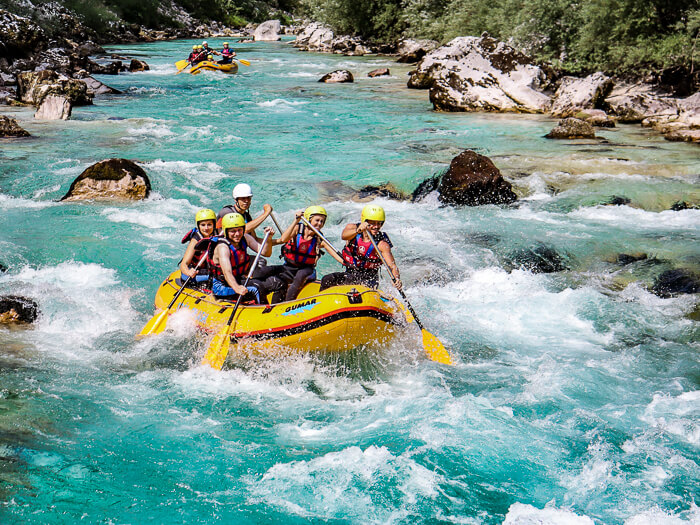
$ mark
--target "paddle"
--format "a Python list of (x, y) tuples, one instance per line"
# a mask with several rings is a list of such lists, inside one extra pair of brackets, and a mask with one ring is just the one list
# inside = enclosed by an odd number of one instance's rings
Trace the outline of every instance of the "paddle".
[[(232, 326), (233, 319), (243, 297), (243, 295), (239, 295), (234, 307), (226, 324), (222, 330), (218, 332), (211, 342), (203, 359), (202, 364), (207, 364), (220, 371), (229, 351)], [(267, 241), (271, 234), (269, 230), (265, 235), (260, 245), (256, 256), (251, 266), (243, 286), (246, 286), (256, 268), (262, 252)]]
[(321, 232), (316, 228), (302, 215), (301, 219), (316, 235), (332, 249), (336, 252), (336, 254), (342, 258), (341, 252), (335, 248)]
[(278, 222), (274, 213), (275, 212), (271, 212), (270, 215), (271, 218), (273, 222), (282, 236), (283, 232)]
[(448, 352), (442, 343), (432, 334), (425, 329), (405, 294), (398, 286), (395, 278), (383, 255), (379, 250), (372, 234), (368, 232), (368, 235), (377, 254), (387, 269), (392, 282), (404, 300), (410, 312), (413, 316), (422, 333), (423, 345), (425, 351), (428, 357), (432, 360), (442, 364), (452, 364), (451, 358)]
[[(192, 278), (192, 276), (188, 276), (165, 310), (154, 316), (146, 323), (141, 331), (135, 336), (138, 338), (160, 333), (165, 329), (167, 323), (167, 319), (170, 314), (170, 310), (179, 296)], [(195, 273), (206, 259), (207, 252), (205, 251), (194, 269)], [(210, 239), (204, 239), (203, 241), (210, 241)], [(196, 245), (198, 248), (202, 241)]]
[(237, 57), (233, 57), (233, 58), (241, 63), (246, 66), (250, 66), (251, 64), (248, 60), (236, 58)]

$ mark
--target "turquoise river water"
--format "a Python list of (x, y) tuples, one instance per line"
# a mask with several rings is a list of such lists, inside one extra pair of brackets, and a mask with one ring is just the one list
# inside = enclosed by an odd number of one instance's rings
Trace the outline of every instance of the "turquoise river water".
[[(0, 261), (10, 269), (0, 275), (0, 294), (20, 294), (36, 299), (42, 312), (36, 325), (27, 329), (0, 328), (0, 523), (243, 523), (680, 524), (700, 523), (700, 382), (697, 295), (661, 299), (648, 291), (656, 276), (669, 268), (700, 268), (700, 210), (669, 211), (676, 200), (699, 205), (700, 154), (696, 146), (671, 143), (632, 125), (597, 132), (605, 141), (549, 141), (542, 138), (555, 122), (542, 116), (434, 113), (424, 91), (405, 90), (407, 68), (382, 57), (353, 58), (299, 52), (283, 42), (239, 45), (240, 56), (253, 62), (236, 76), (175, 74), (173, 62), (187, 55), (192, 40), (113, 47), (109, 51), (146, 59), (151, 71), (100, 78), (126, 94), (97, 98), (94, 106), (75, 108), (72, 121), (34, 122), (30, 109), (2, 108), (0, 112), (18, 118), (34, 138), (0, 141)], [(220, 372), (199, 365), (205, 346), (188, 317), (177, 314), (164, 335), (137, 341), (133, 337), (153, 313), (153, 293), (184, 252), (180, 240), (200, 207), (221, 207), (238, 181), (251, 183), (254, 212), (269, 201), (286, 224), (295, 210), (317, 202), (329, 209), (328, 235), (338, 243), (343, 224), (357, 220), (362, 204), (349, 199), (350, 189), (389, 181), (407, 192), (467, 148), (491, 157), (521, 197), (513, 206), (441, 207), (433, 194), (419, 203), (377, 200), (388, 212), (385, 230), (391, 235), (408, 296), (428, 328), (449, 346), (457, 363), (449, 368), (427, 360), (412, 329), (391, 347), (361, 349), (344, 356), (304, 355), (232, 362)], [(153, 196), (136, 204), (58, 203), (73, 179), (91, 164), (112, 156), (139, 161), (153, 181)], [(569, 269), (549, 275), (509, 269), (511, 253), (541, 243), (561, 254)], [(320, 75), (337, 68), (351, 69), (355, 84), (317, 84)], [(624, 266), (615, 262), (618, 253), (645, 252), (649, 258)], [(389, 66), (390, 78), (366, 78), (368, 70)], [(630, 205), (604, 206), (613, 195), (630, 198)], [(322, 260), (320, 274), (340, 269), (333, 260)]]

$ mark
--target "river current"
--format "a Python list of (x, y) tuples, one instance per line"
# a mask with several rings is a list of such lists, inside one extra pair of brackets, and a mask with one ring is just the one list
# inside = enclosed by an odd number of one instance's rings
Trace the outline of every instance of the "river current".
[[(35, 137), (0, 142), (0, 261), (10, 269), (0, 275), (0, 294), (21, 294), (37, 300), (42, 314), (30, 329), (0, 328), (0, 523), (269, 523), (655, 524), (674, 525), (700, 523), (700, 384), (697, 295), (660, 298), (649, 291), (655, 277), (668, 268), (700, 269), (700, 210), (669, 211), (674, 202), (700, 203), (698, 146), (668, 142), (634, 125), (596, 131), (604, 141), (550, 141), (543, 138), (555, 122), (542, 116), (434, 113), (425, 92), (404, 89), (408, 68), (383, 57), (349, 57), (303, 53), (282, 42), (235, 46), (253, 64), (232, 76), (216, 73), (175, 75), (173, 62), (186, 56), (194, 41), (176, 41), (113, 47), (109, 51), (145, 59), (151, 71), (99, 78), (126, 94), (96, 98), (94, 106), (76, 108), (69, 122), (35, 122), (29, 109), (3, 107)], [(296, 209), (320, 202), (330, 211), (326, 232), (338, 245), (343, 224), (356, 221), (363, 204), (349, 199), (350, 189), (389, 181), (408, 193), (466, 148), (491, 157), (521, 198), (513, 206), (442, 207), (433, 194), (418, 203), (379, 199), (409, 299), (430, 331), (449, 347), (457, 364), (448, 368), (425, 359), (416, 332), (408, 331), (397, 344), (334, 356), (299, 355), (232, 362), (221, 372), (199, 365), (205, 347), (185, 313), (174, 316), (167, 334), (136, 342), (134, 336), (153, 313), (153, 292), (185, 251), (180, 242), (199, 208), (228, 205), (233, 185), (247, 181), (254, 188), (253, 212), (270, 202), (286, 224)], [(74, 178), (90, 165), (109, 156), (138, 160), (150, 176), (154, 191), (150, 199), (134, 204), (58, 203)], [(567, 269), (549, 275), (511, 267), (514, 251), (544, 245), (557, 251)], [(318, 84), (320, 76), (339, 67), (353, 71), (355, 84)], [(642, 253), (648, 258), (625, 265), (616, 262), (618, 254)], [(392, 77), (366, 78), (367, 71), (390, 66)], [(340, 270), (325, 256), (319, 274)], [(627, 205), (605, 205), (615, 196), (630, 199)]]

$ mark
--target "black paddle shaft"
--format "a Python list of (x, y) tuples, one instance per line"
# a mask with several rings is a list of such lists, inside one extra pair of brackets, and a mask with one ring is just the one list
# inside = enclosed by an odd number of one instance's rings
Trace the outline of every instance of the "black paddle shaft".
[(388, 265), (382, 253), (380, 252), (372, 234), (368, 231), (368, 235), (375, 250), (375, 251), (384, 265), (387, 269), (392, 282), (406, 303), (406, 304), (414, 319), (421, 330), (424, 330), (424, 326), (420, 321), (416, 313), (402, 289), (399, 289), (395, 278), (391, 269)]
[[(253, 262), (243, 285), (245, 287), (251, 278), (253, 273), (256, 268), (262, 252), (267, 241), (270, 236), (270, 232), (267, 232), (264, 237), (255, 258)], [(227, 327), (230, 327), (236, 312), (240, 304), (242, 299), (245, 294), (240, 294), (237, 300), (229, 318), (226, 324)]]
[[(171, 301), (166, 310), (170, 310), (173, 305), (192, 277), (193, 276), (189, 276), (184, 282), (180, 288)], [(206, 258), (207, 252), (205, 251), (197, 264), (195, 268), (195, 276), (197, 271), (201, 265)]]

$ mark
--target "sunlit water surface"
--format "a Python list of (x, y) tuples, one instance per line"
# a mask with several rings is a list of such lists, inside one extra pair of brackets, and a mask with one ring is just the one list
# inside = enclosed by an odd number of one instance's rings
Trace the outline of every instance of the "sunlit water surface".
[[(540, 116), (433, 113), (425, 92), (404, 89), (408, 69), (382, 57), (353, 58), (302, 53), (281, 42), (239, 45), (240, 56), (253, 62), (236, 76), (175, 74), (173, 62), (185, 56), (192, 41), (114, 47), (109, 51), (145, 59), (151, 71), (100, 78), (126, 95), (96, 98), (95, 106), (76, 108), (70, 122), (37, 122), (28, 109), (4, 108), (1, 113), (18, 117), (35, 138), (0, 142), (0, 261), (11, 269), (0, 276), (0, 293), (22, 294), (38, 301), (42, 313), (34, 329), (0, 329), (0, 522), (224, 523), (409, 523), (682, 524), (699, 522), (700, 379), (696, 296), (661, 299), (648, 291), (656, 276), (666, 269), (700, 267), (700, 210), (668, 211), (673, 202), (700, 203), (698, 147), (667, 142), (635, 126), (598, 131), (603, 141), (548, 141), (542, 137), (555, 123)], [(278, 359), (238, 360), (219, 373), (199, 365), (205, 347), (186, 316), (175, 316), (166, 335), (136, 342), (133, 336), (152, 314), (153, 295), (160, 280), (175, 267), (184, 249), (180, 242), (197, 209), (228, 204), (232, 187), (243, 180), (253, 185), (255, 211), (269, 201), (285, 223), (296, 209), (320, 202), (329, 210), (328, 234), (338, 242), (343, 224), (357, 220), (362, 204), (349, 199), (350, 189), (389, 181), (408, 193), (466, 148), (491, 157), (521, 197), (516, 206), (441, 207), (434, 195), (419, 203), (381, 200), (408, 296), (428, 328), (449, 346), (458, 364), (449, 368), (426, 360), (415, 332), (407, 332), (396, 345), (337, 356), (296, 355)], [(108, 156), (137, 159), (152, 178), (154, 194), (138, 204), (58, 204), (73, 179), (91, 164)], [(541, 243), (556, 249), (569, 269), (549, 275), (510, 268), (509, 254)], [(338, 67), (352, 70), (355, 84), (317, 84), (321, 75)], [(646, 252), (648, 259), (625, 266), (613, 262), (619, 253)], [(367, 79), (367, 71), (388, 65), (392, 77)], [(613, 195), (631, 199), (630, 205), (605, 206)], [(340, 269), (332, 260), (320, 263), (320, 274)]]

